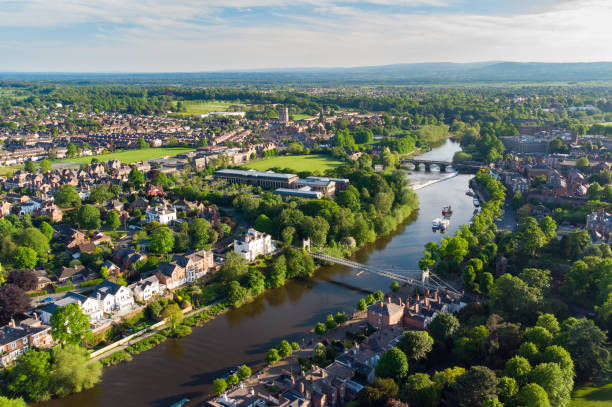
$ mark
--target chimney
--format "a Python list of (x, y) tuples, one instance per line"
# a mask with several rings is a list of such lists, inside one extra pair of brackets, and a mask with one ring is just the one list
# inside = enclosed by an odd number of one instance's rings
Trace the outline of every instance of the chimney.
[(384, 306), (383, 301), (381, 301), (380, 304), (380, 305), (381, 310)]
[(429, 297), (425, 297), (424, 300), (424, 304), (425, 306), (429, 306)]
[(405, 303), (405, 307), (408, 311), (410, 306), (409, 298), (408, 298)]
[(38, 315), (35, 311), (33, 314), (34, 319), (37, 320), (38, 320)]
[(425, 294), (426, 297), (429, 297), (430, 295), (430, 290), (428, 289), (426, 289)]
[(431, 304), (428, 304), (427, 307), (428, 310), (431, 311)]
[(387, 301), (390, 305), (392, 302), (392, 298), (390, 296), (387, 298)]
[(401, 296), (399, 299), (398, 297), (398, 303), (401, 307), (403, 305), (402, 302)]
[(14, 328), (15, 327), (15, 323), (14, 319), (11, 318), (11, 319), (8, 324), (8, 325), (10, 328)]
[(434, 291), (434, 297), (433, 295), (434, 300), (438, 300), (438, 289), (436, 289), (435, 293)]
[(419, 304), (417, 301), (414, 306), (414, 311), (417, 315), (419, 312)]

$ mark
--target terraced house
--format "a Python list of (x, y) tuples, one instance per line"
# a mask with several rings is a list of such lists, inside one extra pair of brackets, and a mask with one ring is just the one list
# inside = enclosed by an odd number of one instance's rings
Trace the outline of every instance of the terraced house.
[(4, 367), (10, 365), (16, 360), (25, 352), (32, 347), (39, 348), (47, 348), (53, 346), (53, 340), (51, 336), (51, 327), (43, 324), (35, 315), (35, 318), (28, 318), (17, 325), (12, 321), (7, 325), (0, 328), (0, 366)]

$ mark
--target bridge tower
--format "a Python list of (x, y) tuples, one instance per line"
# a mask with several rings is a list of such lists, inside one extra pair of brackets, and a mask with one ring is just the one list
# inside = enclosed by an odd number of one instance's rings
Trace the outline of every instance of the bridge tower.
[(309, 253), (311, 250), (311, 243), (310, 238), (309, 238), (302, 240), (302, 245), (303, 249), (306, 249)]
[(421, 283), (424, 285), (429, 283), (429, 276), (430, 272), (429, 269), (425, 269), (427, 270), (422, 271), (421, 278)]

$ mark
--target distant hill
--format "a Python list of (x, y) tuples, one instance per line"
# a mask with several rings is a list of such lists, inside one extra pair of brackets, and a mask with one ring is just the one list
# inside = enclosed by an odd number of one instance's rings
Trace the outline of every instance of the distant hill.
[(422, 84), (483, 83), (508, 82), (545, 82), (608, 81), (612, 80), (612, 62), (576, 63), (529, 63), (507, 62), (483, 62), (479, 63), (421, 63), (343, 68), (304, 68), (257, 70), (183, 73), (21, 73), (0, 73), (0, 80), (28, 80), (79, 83), (111, 83), (168, 84), (201, 85), (263, 85), (286, 84), (308, 85), (373, 84), (405, 84), (409, 85)]

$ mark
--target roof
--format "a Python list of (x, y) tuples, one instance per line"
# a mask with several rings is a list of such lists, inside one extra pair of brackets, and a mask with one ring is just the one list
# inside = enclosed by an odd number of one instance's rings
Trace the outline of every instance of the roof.
[(270, 171), (245, 170), (227, 169), (223, 169), (214, 172), (213, 175), (240, 176), (250, 178), (275, 178), (279, 179), (288, 180), (298, 176), (295, 174), (277, 173)]
[(159, 264), (158, 269), (162, 274), (171, 277), (175, 271), (182, 268), (177, 264), (173, 262), (171, 263), (164, 262)]
[(123, 286), (106, 280), (99, 284), (95, 289), (90, 295), (91, 298), (96, 298), (97, 294), (100, 293), (102, 297), (110, 294), (114, 296)]
[(0, 328), (0, 345), (3, 346), (37, 333), (45, 331), (50, 329), (50, 326), (45, 325), (41, 325), (37, 326), (20, 326), (14, 327), (4, 326)]
[(42, 311), (52, 314), (58, 308), (69, 305), (69, 304), (84, 303), (88, 298), (80, 294), (72, 292), (68, 292), (64, 297), (56, 301), (41, 308)]
[(390, 316), (391, 315), (395, 315), (399, 313), (403, 313), (404, 308), (403, 306), (393, 302), (387, 302), (383, 300), (376, 303), (368, 307), (367, 310), (384, 315)]

